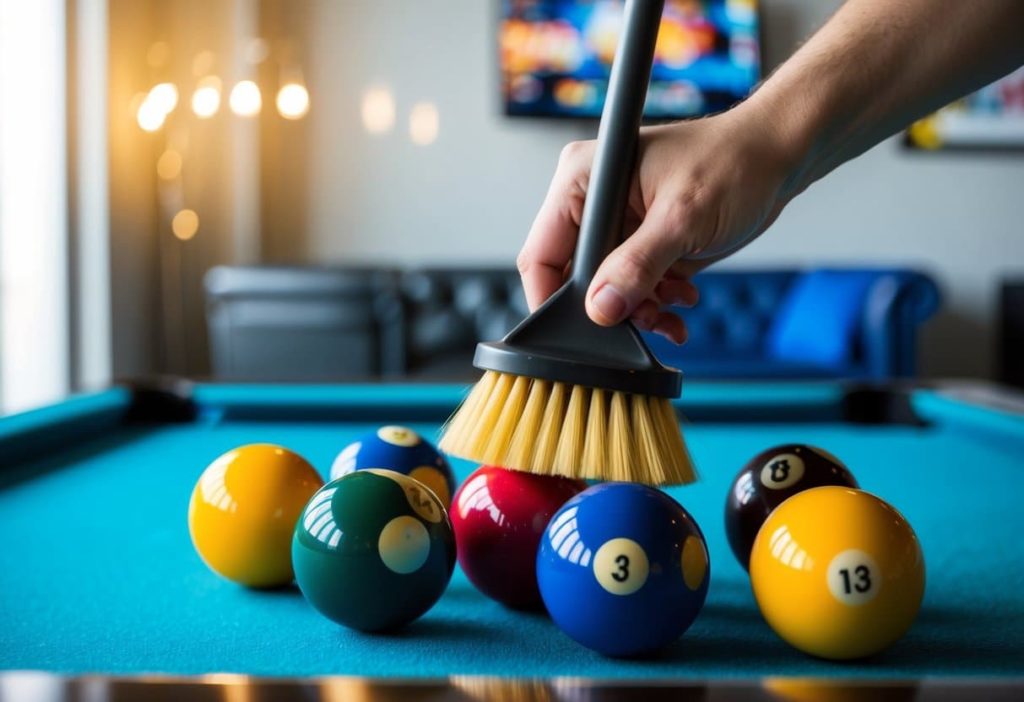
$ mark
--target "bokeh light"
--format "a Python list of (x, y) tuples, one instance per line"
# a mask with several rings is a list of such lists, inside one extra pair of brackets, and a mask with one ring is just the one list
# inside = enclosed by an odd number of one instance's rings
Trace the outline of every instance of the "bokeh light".
[(259, 38), (252, 38), (245, 44), (243, 52), (246, 61), (253, 65), (261, 63), (269, 57), (270, 51), (269, 43), (265, 39)]
[(166, 113), (153, 101), (147, 97), (139, 106), (136, 115), (138, 124), (142, 130), (149, 132), (154, 132), (159, 130), (163, 125), (166, 118)]
[(361, 108), (362, 121), (366, 130), (372, 134), (382, 134), (388, 132), (394, 127), (396, 110), (393, 94), (386, 88), (378, 87), (367, 90), (363, 96)]
[(250, 80), (244, 80), (239, 82), (233, 87), (229, 99), (229, 104), (232, 111), (237, 115), (244, 117), (251, 117), (257, 115), (260, 111), (262, 107), (262, 98), (260, 90), (256, 83)]
[(171, 112), (176, 108), (178, 101), (178, 92), (177, 88), (174, 84), (165, 82), (155, 85), (150, 91), (147, 97), (147, 101), (152, 101), (157, 109), (163, 112), (165, 116)]
[(276, 98), (276, 107), (283, 118), (294, 120), (300, 119), (308, 113), (310, 106), (309, 94), (305, 86), (299, 83), (290, 82), (282, 86), (279, 91)]
[(210, 118), (219, 111), (221, 99), (221, 80), (215, 76), (207, 76), (201, 80), (193, 94), (191, 102), (193, 112), (198, 117), (202, 119)]
[(181, 209), (174, 217), (172, 221), (172, 231), (175, 237), (182, 241), (187, 241), (193, 238), (197, 233), (199, 226), (199, 219), (197, 214), (194, 210), (188, 209)]
[(420, 102), (413, 106), (409, 120), (409, 132), (411, 140), (418, 145), (424, 146), (432, 144), (437, 139), (439, 131), (439, 113), (436, 105), (430, 102)]
[(173, 149), (168, 149), (159, 158), (157, 164), (157, 172), (160, 178), (167, 180), (172, 180), (176, 178), (180, 175), (182, 167), (182, 157), (180, 153)]
[(196, 54), (192, 62), (192, 74), (197, 77), (206, 75), (213, 70), (216, 59), (216, 55), (213, 51), (207, 50), (203, 50)]

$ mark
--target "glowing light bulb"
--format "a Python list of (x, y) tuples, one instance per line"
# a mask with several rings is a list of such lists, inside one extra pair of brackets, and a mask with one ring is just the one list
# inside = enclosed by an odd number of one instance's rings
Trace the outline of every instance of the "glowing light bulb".
[(439, 114), (436, 106), (430, 102), (419, 102), (412, 108), (409, 120), (409, 132), (411, 140), (417, 145), (426, 146), (436, 141), (439, 131)]
[(304, 85), (297, 83), (287, 83), (281, 87), (277, 94), (276, 101), (277, 109), (283, 118), (294, 120), (300, 119), (308, 113), (310, 106), (309, 94)]
[(152, 101), (157, 109), (161, 110), (165, 116), (174, 110), (178, 102), (178, 91), (175, 85), (171, 83), (161, 83), (154, 86), (150, 91), (146, 100)]
[(159, 176), (165, 180), (172, 180), (180, 174), (182, 167), (182, 158), (180, 153), (172, 149), (168, 149), (159, 158), (157, 164), (157, 171)]
[(208, 76), (200, 81), (197, 88), (194, 92), (191, 101), (192, 109), (196, 116), (202, 119), (210, 118), (218, 112), (221, 100), (221, 81), (215, 76)]
[(199, 227), (199, 219), (197, 214), (194, 210), (188, 209), (181, 209), (174, 217), (172, 221), (172, 232), (180, 241), (187, 241), (193, 238), (197, 232)]
[(250, 80), (244, 80), (237, 83), (233, 88), (230, 94), (229, 103), (231, 110), (236, 114), (243, 117), (251, 117), (257, 115), (260, 111), (262, 107), (262, 97), (259, 88), (256, 83)]
[(391, 91), (386, 88), (371, 88), (364, 93), (361, 108), (362, 121), (366, 130), (372, 134), (382, 134), (391, 130), (395, 122), (395, 103)]
[(167, 114), (150, 98), (143, 100), (137, 111), (137, 121), (141, 129), (147, 132), (154, 132), (159, 130), (163, 125)]

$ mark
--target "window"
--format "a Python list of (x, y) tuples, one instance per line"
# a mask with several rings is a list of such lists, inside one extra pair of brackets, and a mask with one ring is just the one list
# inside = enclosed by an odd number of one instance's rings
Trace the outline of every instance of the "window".
[(59, 399), (69, 391), (70, 379), (68, 277), (68, 235), (65, 43), (65, 0), (0, 0), (0, 411), (7, 413)]

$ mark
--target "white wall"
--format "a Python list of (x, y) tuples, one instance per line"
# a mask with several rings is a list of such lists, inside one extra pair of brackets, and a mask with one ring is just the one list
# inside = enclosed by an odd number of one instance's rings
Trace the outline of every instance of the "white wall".
[[(596, 127), (583, 123), (505, 119), (499, 112), (495, 38), (497, 0), (345, 0), (313, 0), (307, 16), (306, 75), (314, 102), (309, 121), (306, 201), (300, 204), (306, 231), (294, 235), (293, 251), (277, 242), (277, 257), (324, 262), (366, 261), (396, 263), (512, 262), (546, 188), (562, 143), (590, 136)], [(994, 304), (999, 275), (1024, 269), (1024, 163), (1020, 157), (909, 153), (891, 140), (812, 188), (791, 206), (767, 235), (734, 259), (730, 265), (809, 263), (904, 262), (926, 268), (936, 274), (946, 294), (946, 312), (926, 331), (924, 369), (932, 375), (985, 375), (991, 371)], [(765, 3), (767, 64), (775, 65), (839, 3), (772, 0)], [(389, 134), (369, 136), (360, 122), (360, 96), (371, 86), (387, 86), (395, 95), (398, 122)], [(409, 107), (420, 99), (434, 101), (440, 110), (440, 137), (432, 146), (420, 147), (408, 140)]]

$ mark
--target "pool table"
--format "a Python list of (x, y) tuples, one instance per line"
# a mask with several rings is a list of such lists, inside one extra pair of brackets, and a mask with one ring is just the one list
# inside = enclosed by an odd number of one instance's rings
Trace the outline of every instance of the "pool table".
[[(396, 634), (370, 635), (347, 630), (317, 615), (295, 587), (263, 591), (243, 589), (209, 572), (192, 549), (185, 519), (190, 493), (205, 465), (230, 448), (255, 441), (290, 446), (325, 474), (337, 452), (358, 434), (383, 423), (407, 424), (432, 438), (466, 392), (463, 386), (407, 384), (352, 385), (174, 384), (120, 386), (0, 420), (0, 699), (159, 699), (163, 697), (293, 699), (613, 699), (633, 695), (679, 699), (1024, 699), (1024, 401), (1002, 388), (966, 384), (857, 386), (828, 383), (688, 383), (676, 407), (702, 479), (694, 485), (669, 490), (700, 523), (708, 542), (712, 574), (706, 605), (689, 632), (654, 659), (612, 660), (576, 645), (542, 615), (509, 611), (475, 591), (458, 567), (444, 596), (424, 617)], [(890, 649), (868, 660), (838, 663), (808, 657), (779, 640), (759, 616), (746, 574), (730, 554), (722, 514), (729, 483), (745, 461), (770, 445), (787, 442), (818, 444), (842, 458), (864, 487), (901, 509), (920, 537), (928, 569), (924, 604), (912, 631)], [(475, 467), (457, 459), (452, 466), (461, 480)]]

